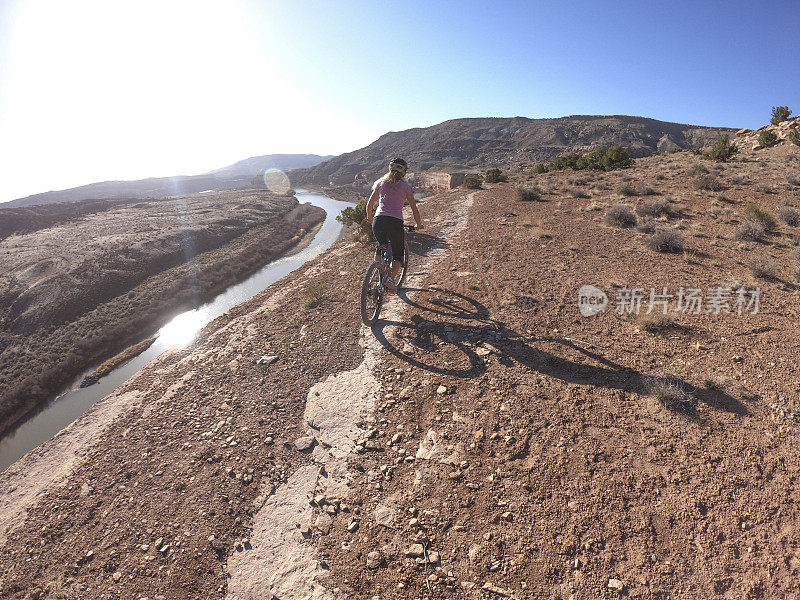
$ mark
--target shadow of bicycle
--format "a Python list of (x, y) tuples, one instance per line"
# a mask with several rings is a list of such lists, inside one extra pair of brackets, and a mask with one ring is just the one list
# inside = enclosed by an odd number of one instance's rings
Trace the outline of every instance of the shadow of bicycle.
[[(522, 335), (492, 317), (488, 308), (473, 298), (450, 290), (432, 287), (427, 289), (411, 288), (401, 289), (397, 297), (414, 310), (407, 321), (380, 319), (372, 328), (373, 334), (386, 351), (408, 364), (434, 374), (465, 379), (477, 377), (488, 371), (487, 359), (492, 355), (505, 367), (521, 366), (531, 371), (569, 383), (602, 387), (644, 395), (649, 393), (659, 376), (645, 374), (613, 361), (599, 351), (585, 347), (569, 339), (554, 337), (536, 337)], [(695, 398), (711, 407), (738, 415), (748, 414), (747, 406), (720, 390), (711, 394), (699, 391)], [(545, 345), (563, 347), (564, 353), (557, 353), (543, 349)], [(691, 410), (683, 412), (691, 417)]]

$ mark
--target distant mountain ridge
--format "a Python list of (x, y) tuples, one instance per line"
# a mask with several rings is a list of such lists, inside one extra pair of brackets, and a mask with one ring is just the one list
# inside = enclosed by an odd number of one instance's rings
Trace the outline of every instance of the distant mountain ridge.
[(311, 167), (332, 157), (309, 154), (273, 154), (247, 158), (222, 168), (198, 175), (151, 178), (127, 181), (105, 181), (63, 190), (46, 192), (32, 195), (0, 204), (0, 208), (20, 207), (95, 199), (146, 198), (155, 198), (195, 193), (210, 190), (218, 191), (248, 186), (254, 176), (266, 169), (274, 168), (287, 171), (294, 169)]
[(634, 116), (594, 116), (579, 115), (552, 119), (506, 118), (469, 118), (450, 120), (433, 126), (388, 133), (364, 148), (336, 157), (310, 168), (293, 171), (290, 175), (293, 184), (342, 185), (364, 180), (370, 181), (385, 171), (387, 160), (398, 155), (407, 158), (411, 171), (440, 170), (480, 170), (496, 166), (511, 170), (540, 161), (546, 161), (566, 152), (581, 151), (601, 146), (622, 145), (634, 156), (643, 156), (675, 148), (694, 148), (714, 142), (721, 133), (735, 133), (734, 128), (710, 127), (681, 124)]

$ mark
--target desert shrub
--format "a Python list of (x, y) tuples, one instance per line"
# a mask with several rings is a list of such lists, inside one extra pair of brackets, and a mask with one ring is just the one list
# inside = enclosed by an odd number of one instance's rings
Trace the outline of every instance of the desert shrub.
[(749, 203), (746, 207), (743, 214), (743, 219), (756, 221), (762, 224), (767, 231), (772, 231), (776, 229), (778, 224), (776, 217), (769, 211), (753, 203)]
[(718, 139), (710, 151), (704, 154), (704, 157), (717, 162), (726, 162), (736, 153), (737, 149), (735, 145), (731, 143), (730, 138), (728, 134), (722, 134)]
[(788, 132), (787, 138), (790, 142), (800, 147), (800, 128), (796, 127)]
[(568, 183), (572, 185), (581, 186), (585, 185), (591, 181), (591, 177), (586, 175), (579, 176), (571, 176), (567, 178)]
[(639, 328), (650, 333), (658, 333), (678, 326), (674, 316), (669, 314), (665, 314), (658, 312), (643, 315), (639, 320)]
[(701, 175), (692, 182), (693, 187), (698, 190), (715, 191), (720, 191), (724, 189), (724, 187), (718, 179), (712, 175)]
[(626, 182), (617, 187), (616, 191), (620, 194), (624, 196), (635, 196), (640, 195), (635, 185), (631, 182)]
[(734, 235), (736, 239), (748, 241), (760, 241), (766, 233), (766, 229), (761, 222), (749, 219), (745, 219), (739, 225)]
[(762, 130), (758, 137), (758, 141), (761, 146), (765, 148), (774, 145), (778, 140), (777, 136), (774, 132), (767, 130)]
[(788, 225), (794, 227), (800, 226), (800, 212), (793, 207), (789, 206), (781, 206), (778, 210), (778, 217)]
[(469, 189), (481, 189), (483, 182), (483, 177), (478, 174), (470, 174), (465, 177), (462, 187)]
[(636, 212), (641, 216), (659, 217), (662, 216), (669, 217), (674, 215), (676, 211), (672, 203), (669, 198), (658, 198), (645, 201), (637, 207)]
[(643, 182), (639, 182), (637, 189), (638, 193), (642, 196), (646, 196), (655, 195), (656, 191), (651, 187)]
[(545, 164), (540, 162), (541, 163), (537, 163), (533, 171), (537, 174), (542, 174), (547, 172), (547, 168)]
[(617, 227), (625, 228), (634, 226), (637, 222), (636, 216), (629, 206), (622, 205), (614, 205), (607, 211), (605, 219), (607, 224)]
[(582, 198), (586, 199), (592, 196), (587, 192), (578, 188), (570, 188), (568, 191), (571, 197), (576, 198)]
[(727, 222), (735, 215), (735, 211), (729, 207), (723, 207), (716, 205), (709, 209), (708, 213), (714, 220), (719, 221)]
[(683, 412), (693, 412), (696, 402), (694, 398), (688, 391), (685, 383), (679, 378), (672, 376), (662, 376), (652, 380), (650, 386), (650, 393), (654, 397), (667, 409)]
[(308, 309), (313, 309), (320, 305), (329, 290), (329, 283), (325, 280), (312, 282), (306, 289), (306, 296), (305, 307)]
[(652, 234), (646, 238), (645, 242), (646, 246), (652, 250), (665, 253), (681, 253), (684, 249), (684, 240), (682, 234), (675, 229), (667, 228), (658, 229)]
[(688, 172), (689, 177), (696, 177), (700, 175), (707, 174), (709, 173), (709, 170), (704, 166), (700, 164), (694, 164)]
[(774, 260), (766, 254), (755, 254), (749, 259), (748, 266), (755, 277), (768, 279), (770, 278), (774, 278), (777, 272), (777, 266)]
[(508, 177), (498, 168), (493, 168), (486, 171), (485, 180), (488, 183), (493, 183), (508, 182)]
[(788, 106), (773, 106), (771, 112), (771, 124), (776, 125), (788, 119), (792, 113)]
[(749, 182), (749, 177), (744, 174), (737, 174), (732, 176), (731, 176), (730, 180), (732, 184), (739, 185), (743, 185)]
[(367, 200), (365, 199), (358, 203), (356, 206), (343, 209), (339, 215), (335, 219), (347, 226), (355, 225), (357, 228), (358, 235), (368, 241), (373, 239), (372, 227), (370, 222), (365, 221), (367, 216), (366, 211)]
[(761, 184), (756, 187), (756, 191), (762, 193), (766, 194), (770, 194), (774, 193), (774, 190), (770, 186), (765, 184)]
[(683, 152), (684, 149), (680, 147), (674, 147), (669, 150), (669, 154), (674, 154), (678, 153)]
[(656, 220), (649, 216), (645, 216), (639, 223), (636, 228), (640, 233), (649, 234), (655, 233), (658, 224)]
[(517, 188), (517, 197), (519, 201), (544, 201), (540, 189), (536, 187), (530, 188)]

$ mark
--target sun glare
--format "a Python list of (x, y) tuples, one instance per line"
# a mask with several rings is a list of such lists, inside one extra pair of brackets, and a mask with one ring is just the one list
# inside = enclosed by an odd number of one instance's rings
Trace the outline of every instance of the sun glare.
[(168, 2), (149, 0), (135, 2), (22, 0), (10, 12), (9, 37), (3, 44), (7, 54), (0, 66), (0, 160), (6, 174), (0, 202), (28, 194), (105, 180), (201, 173), (251, 156), (274, 153), (334, 153), (356, 148), (355, 139), (367, 144), (374, 136), (363, 124), (336, 113), (311, 81), (304, 81), (300, 72), (304, 60), (302, 44), (286, 43), (293, 35), (271, 19), (264, 6), (242, 0), (222, 2), (172, 0)]

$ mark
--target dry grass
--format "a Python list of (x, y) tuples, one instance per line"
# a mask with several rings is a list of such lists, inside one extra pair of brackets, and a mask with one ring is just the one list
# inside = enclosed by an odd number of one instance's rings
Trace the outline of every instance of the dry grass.
[(758, 241), (762, 240), (767, 231), (760, 222), (754, 220), (746, 219), (740, 223), (734, 234), (735, 239), (747, 241)]
[(328, 280), (323, 280), (314, 282), (309, 285), (306, 290), (306, 296), (305, 307), (308, 309), (313, 309), (320, 305), (326, 296), (330, 286)]
[(693, 412), (696, 402), (695, 398), (687, 391), (685, 383), (679, 378), (667, 375), (653, 379), (650, 386), (650, 393), (654, 397), (664, 406), (668, 409), (683, 412)]
[(645, 243), (648, 248), (652, 250), (664, 253), (682, 253), (684, 249), (684, 239), (682, 234), (675, 229), (667, 228), (657, 230), (651, 235), (646, 238)]
[(636, 212), (641, 216), (645, 217), (647, 216), (655, 218), (663, 216), (668, 218), (673, 216), (677, 213), (672, 202), (669, 198), (658, 198), (645, 201), (636, 208)]
[(606, 214), (605, 220), (607, 224), (617, 227), (625, 228), (635, 226), (637, 222), (637, 217), (630, 207), (623, 205), (615, 205), (608, 210)]
[(533, 187), (523, 188), (517, 188), (517, 197), (519, 201), (527, 202), (532, 201), (544, 201), (541, 190), (537, 187)]
[(789, 226), (796, 227), (800, 226), (800, 212), (793, 207), (789, 206), (781, 206), (777, 212), (780, 219)]
[(692, 184), (695, 189), (705, 191), (720, 191), (724, 189), (724, 187), (716, 177), (712, 175), (702, 175), (693, 180)]
[(753, 275), (758, 278), (767, 279), (775, 278), (778, 270), (777, 265), (773, 259), (767, 255), (763, 254), (754, 254), (747, 263)]
[(766, 231), (772, 231), (776, 229), (778, 225), (778, 222), (775, 216), (769, 211), (753, 203), (749, 203), (746, 207), (743, 214), (743, 220), (749, 220), (756, 221), (762, 224)]
[(670, 314), (665, 314), (661, 313), (642, 314), (639, 320), (639, 326), (641, 330), (651, 333), (661, 333), (667, 330), (677, 328), (678, 324), (674, 316)]

